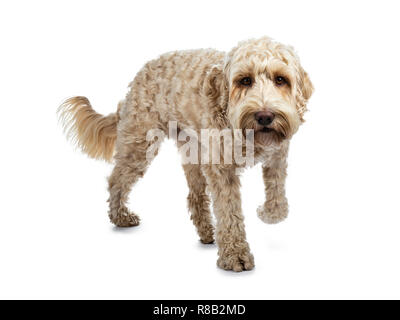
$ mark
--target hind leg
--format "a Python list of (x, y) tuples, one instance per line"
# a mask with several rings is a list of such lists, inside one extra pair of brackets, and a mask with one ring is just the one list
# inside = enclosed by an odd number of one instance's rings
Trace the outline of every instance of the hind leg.
[(214, 227), (213, 225), (209, 207), (210, 203), (210, 199), (206, 193), (206, 181), (200, 169), (200, 165), (190, 164), (185, 164), (183, 167), (188, 184), (189, 190), (189, 194), (187, 198), (188, 202), (188, 207), (191, 213), (191, 218), (197, 230), (199, 236), (202, 243), (214, 243)]
[(127, 198), (132, 186), (143, 173), (136, 169), (128, 166), (122, 161), (116, 164), (110, 177), (109, 178), (109, 194), (110, 192), (109, 201), (109, 218), (112, 223), (119, 227), (126, 227), (137, 226), (140, 220), (138, 216), (130, 211), (126, 206)]
[[(140, 126), (129, 123), (126, 125), (122, 124), (118, 131), (115, 159), (116, 163), (111, 175), (108, 180), (109, 184), (109, 217), (112, 223), (119, 227), (129, 227), (138, 225), (140, 220), (138, 216), (130, 211), (126, 206), (129, 194), (132, 187), (144, 174), (151, 161), (157, 153), (157, 148), (154, 141), (148, 141), (147, 131), (154, 127), (154, 122), (148, 123), (140, 120)], [(161, 142), (162, 137), (157, 135), (157, 145)], [(149, 154), (149, 147), (155, 147), (154, 152)]]

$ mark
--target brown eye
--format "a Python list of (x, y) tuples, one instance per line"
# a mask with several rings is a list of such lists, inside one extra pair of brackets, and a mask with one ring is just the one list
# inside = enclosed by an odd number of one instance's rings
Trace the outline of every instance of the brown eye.
[(285, 80), (287, 79), (281, 76), (278, 76), (274, 78), (276, 79), (274, 80), (276, 85), (278, 86), (282, 86), (288, 84), (287, 80)]
[(245, 77), (240, 80), (240, 84), (244, 86), (251, 86), (252, 84), (252, 79), (249, 77)]

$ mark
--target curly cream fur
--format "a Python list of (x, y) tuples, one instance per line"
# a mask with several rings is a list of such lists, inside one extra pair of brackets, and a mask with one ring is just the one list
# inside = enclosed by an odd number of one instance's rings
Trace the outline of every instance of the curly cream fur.
[[(286, 173), (286, 161), (290, 139), (302, 122), (307, 102), (312, 93), (313, 88), (308, 76), (301, 66), (298, 58), (293, 49), (265, 37), (242, 42), (228, 53), (220, 52), (212, 49), (171, 52), (147, 63), (134, 79), (125, 100), (120, 103), (117, 114), (104, 117), (94, 112), (86, 98), (77, 97), (67, 100), (61, 107), (61, 115), (71, 138), (90, 156), (110, 160), (113, 154), (115, 166), (109, 179), (109, 218), (116, 226), (127, 227), (139, 224), (139, 217), (126, 207), (127, 198), (132, 186), (145, 172), (151, 161), (145, 154), (154, 142), (146, 139), (147, 132), (152, 129), (158, 129), (168, 134), (168, 121), (177, 121), (179, 130), (192, 129), (199, 133), (203, 128), (234, 129), (255, 129), (255, 161), (263, 163), (263, 176), (265, 184), (266, 198), (265, 204), (259, 208), (258, 215), (264, 222), (275, 223), (287, 217), (288, 209), (284, 188)], [(232, 164), (183, 165), (189, 188), (188, 205), (192, 219), (202, 242), (210, 243), (216, 240), (219, 255), (218, 266), (224, 269), (238, 271), (249, 270), (254, 267), (254, 260), (247, 242), (241, 205), (240, 182), (236, 169), (244, 165)], [(275, 114), (275, 119), (266, 132), (255, 119), (255, 112), (269, 110)], [(280, 87), (274, 84), (274, 78), (281, 74), (288, 80), (286, 86)], [(244, 88), (238, 80), (244, 76), (252, 77), (254, 85)], [(207, 191), (211, 194), (216, 223), (215, 235), (209, 207), (210, 201)]]

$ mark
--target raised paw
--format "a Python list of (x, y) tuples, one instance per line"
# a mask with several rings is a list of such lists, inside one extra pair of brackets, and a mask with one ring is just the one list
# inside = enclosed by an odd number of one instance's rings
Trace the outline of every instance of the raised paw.
[(252, 254), (250, 252), (246, 251), (247, 252), (240, 253), (224, 254), (220, 256), (217, 262), (218, 267), (219, 267), (225, 270), (232, 270), (236, 272), (240, 272), (253, 269), (254, 267), (254, 258)]
[(136, 214), (132, 213), (128, 210), (128, 209), (125, 208), (118, 210), (119, 211), (115, 214), (111, 212), (109, 213), (110, 221), (118, 227), (131, 227), (139, 225), (140, 221), (140, 219)]
[(267, 202), (263, 205), (261, 206), (257, 209), (258, 217), (264, 222), (270, 224), (275, 224), (280, 222), (286, 219), (288, 215), (288, 205), (286, 200), (280, 203), (272, 202)]

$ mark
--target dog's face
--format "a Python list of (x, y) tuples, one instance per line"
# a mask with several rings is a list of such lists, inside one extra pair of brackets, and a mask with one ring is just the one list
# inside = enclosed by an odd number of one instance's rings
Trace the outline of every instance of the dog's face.
[(306, 102), (312, 93), (313, 88), (307, 74), (300, 65), (298, 57), (291, 48), (273, 41), (268, 38), (263, 38), (258, 40), (252, 40), (241, 43), (228, 54), (223, 71), (225, 79), (225, 87), (227, 91), (227, 117), (232, 127), (236, 129), (253, 129), (256, 143), (263, 145), (280, 142), (291, 137), (298, 129), (303, 120), (303, 115), (306, 110)]

